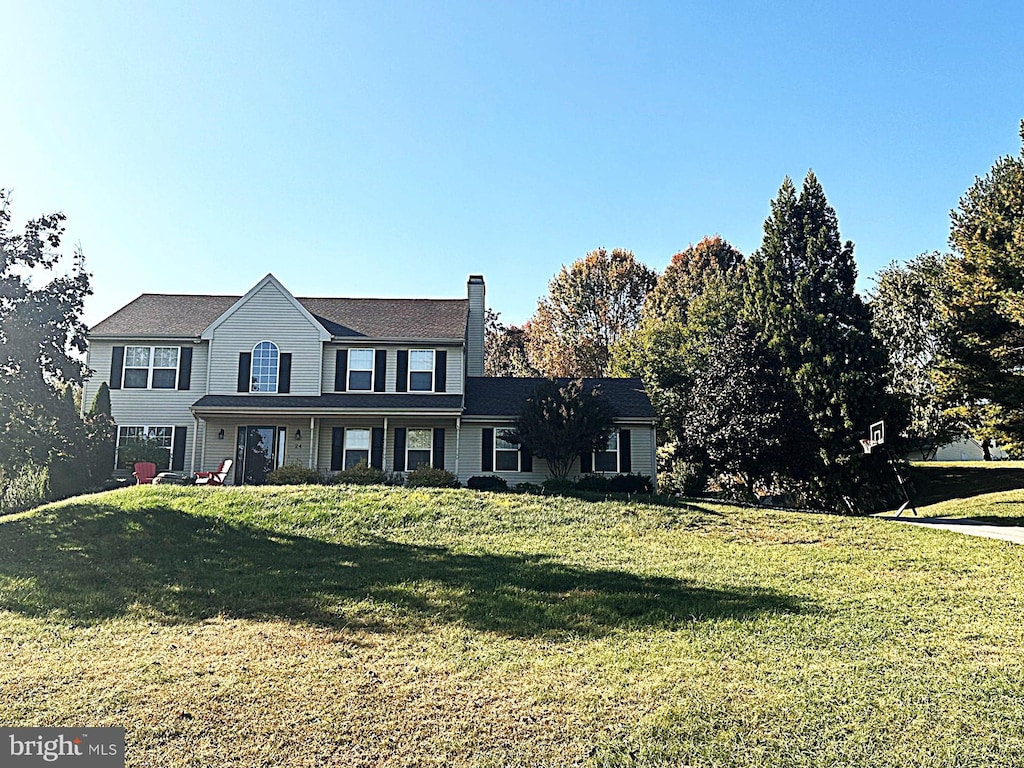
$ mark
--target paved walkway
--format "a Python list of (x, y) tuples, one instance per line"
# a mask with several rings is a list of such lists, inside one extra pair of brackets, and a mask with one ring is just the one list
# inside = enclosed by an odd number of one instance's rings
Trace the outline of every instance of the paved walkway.
[(970, 519), (947, 518), (943, 517), (917, 518), (905, 514), (899, 518), (888, 515), (881, 518), (887, 520), (915, 525), (938, 528), (975, 536), (997, 539), (1019, 544), (1024, 544), (1024, 526), (1010, 526), (994, 525)]

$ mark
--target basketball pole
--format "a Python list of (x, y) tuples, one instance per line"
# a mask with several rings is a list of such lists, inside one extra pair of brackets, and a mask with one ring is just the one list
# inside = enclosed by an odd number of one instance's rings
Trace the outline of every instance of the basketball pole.
[(872, 454), (874, 447), (883, 446), (886, 454), (886, 458), (895, 475), (905, 500), (896, 511), (895, 516), (899, 517), (909, 507), (913, 512), (915, 516), (920, 516), (913, 502), (906, 484), (906, 478), (903, 477), (894, 454), (888, 447), (884, 447), (885, 439), (885, 428), (884, 421), (879, 421), (870, 426), (868, 439), (861, 439), (860, 444), (866, 454)]

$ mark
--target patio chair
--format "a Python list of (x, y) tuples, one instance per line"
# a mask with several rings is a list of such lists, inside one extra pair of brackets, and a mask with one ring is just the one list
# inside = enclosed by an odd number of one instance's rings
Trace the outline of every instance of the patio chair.
[(233, 462), (229, 459), (224, 459), (214, 472), (202, 471), (196, 473), (195, 484), (199, 485), (222, 486), (227, 478)]
[(155, 463), (149, 462), (136, 462), (134, 466), (133, 476), (136, 478), (137, 484), (151, 484), (157, 473), (157, 468)]

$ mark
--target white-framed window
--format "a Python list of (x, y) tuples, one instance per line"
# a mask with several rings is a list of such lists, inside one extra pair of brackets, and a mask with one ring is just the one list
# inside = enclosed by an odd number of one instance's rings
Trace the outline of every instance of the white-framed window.
[(265, 392), (274, 393), (278, 392), (279, 350), (277, 345), (270, 341), (262, 341), (254, 346), (251, 359), (251, 392)]
[(420, 466), (432, 466), (433, 429), (411, 429), (407, 430), (406, 461), (406, 468), (409, 472)]
[(162, 425), (118, 425), (116, 467), (130, 469), (136, 461), (151, 461), (157, 465), (157, 469), (162, 471), (170, 469), (174, 427)]
[(613, 431), (608, 440), (605, 450), (594, 452), (593, 468), (595, 472), (617, 473), (619, 466), (619, 448), (618, 431)]
[(434, 350), (409, 350), (409, 374), (408, 391), (413, 392), (432, 392), (434, 388)]
[(509, 443), (496, 434), (494, 440), (494, 459), (493, 466), (496, 471), (512, 471), (516, 472), (520, 471), (520, 453), (519, 446)]
[(343, 469), (350, 469), (363, 462), (369, 465), (370, 461), (370, 447), (371, 429), (349, 428), (345, 430)]
[(374, 359), (375, 355), (374, 349), (351, 349), (348, 353), (348, 380), (347, 385), (349, 391), (371, 391), (373, 387)]
[(123, 388), (132, 388), (175, 389), (177, 380), (180, 347), (154, 346), (135, 346), (125, 346), (124, 359)]

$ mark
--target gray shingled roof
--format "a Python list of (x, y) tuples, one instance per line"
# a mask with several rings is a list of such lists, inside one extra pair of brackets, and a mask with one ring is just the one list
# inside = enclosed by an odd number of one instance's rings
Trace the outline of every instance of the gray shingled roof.
[(143, 294), (135, 300), (91, 328), (89, 334), (99, 336), (137, 336), (198, 337), (202, 331), (235, 303), (240, 296)]
[[(465, 337), (468, 306), (467, 299), (379, 299), (349, 298), (298, 298), (299, 302), (333, 335), (385, 339), (461, 339)], [(171, 294), (144, 294), (96, 325), (89, 332), (94, 336), (196, 337), (237, 301), (238, 296)]]
[(375, 394), (332, 393), (316, 396), (272, 395), (206, 395), (192, 405), (196, 408), (317, 409), (335, 408), (384, 409), (400, 409), (406, 411), (432, 409), (461, 410), (463, 396), (456, 394)]
[(468, 312), (468, 299), (388, 299), (366, 298), (298, 298), (299, 302), (334, 336), (359, 336), (371, 338), (393, 339), (416, 338), (461, 339), (465, 337)]
[[(543, 378), (471, 377), (466, 379), (465, 409), (464, 416), (517, 416), (521, 411), (524, 402), (544, 380)], [(583, 380), (585, 392), (599, 385), (601, 394), (611, 403), (620, 418), (655, 418), (655, 412), (639, 378), (588, 378)], [(557, 379), (562, 385), (570, 379)]]

